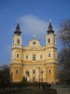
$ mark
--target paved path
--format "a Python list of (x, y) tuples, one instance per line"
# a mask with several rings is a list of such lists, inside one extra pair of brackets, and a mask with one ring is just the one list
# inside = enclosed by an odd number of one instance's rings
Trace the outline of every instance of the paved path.
[[(30, 89), (26, 88), (28, 89), (23, 89), (19, 90), (21, 89), (16, 90), (16, 89), (7, 93), (2, 93), (1, 93), (1, 89), (0, 92), (0, 94), (43, 94), (47, 94), (42, 90), (44, 89), (39, 88), (41, 89), (36, 88), (32, 89), (34, 88)], [(54, 85), (51, 87), (57, 90), (57, 94), (70, 94), (70, 87), (66, 87), (59, 85), (61, 86), (57, 85)], [(3, 92), (3, 89), (2, 91)], [(4, 92), (5, 92), (5, 91), (4, 90)]]
[(70, 94), (70, 89), (68, 88), (56, 88), (57, 92), (57, 94)]
[(57, 90), (57, 94), (70, 94), (70, 85), (69, 87), (67, 86), (56, 85), (51, 87), (55, 88)]

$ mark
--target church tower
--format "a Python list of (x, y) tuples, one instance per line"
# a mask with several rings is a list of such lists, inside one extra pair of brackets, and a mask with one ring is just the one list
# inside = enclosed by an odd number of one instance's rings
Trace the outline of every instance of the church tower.
[(16, 29), (14, 33), (13, 39), (12, 42), (12, 48), (15, 47), (22, 48), (22, 37), (19, 24), (17, 24)]
[(21, 33), (19, 24), (17, 24), (16, 29), (13, 36), (12, 42), (11, 55), (11, 71), (10, 69), (11, 74), (10, 72), (11, 76), (12, 82), (14, 81), (15, 82), (19, 82), (21, 80), (22, 76), (22, 34)]
[(56, 83), (58, 79), (58, 75), (57, 68), (58, 64), (57, 66), (57, 54), (56, 41), (56, 35), (54, 33), (54, 29), (53, 31), (52, 27), (53, 29), (52, 24), (50, 21), (49, 26), (47, 31), (46, 40), (46, 71), (49, 72), (45, 75), (47, 75), (46, 80), (47, 78), (47, 82), (52, 83)]

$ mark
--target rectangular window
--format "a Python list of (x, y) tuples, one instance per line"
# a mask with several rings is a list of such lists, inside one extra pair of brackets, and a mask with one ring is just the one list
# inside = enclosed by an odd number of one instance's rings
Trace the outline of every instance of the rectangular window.
[(29, 76), (29, 71), (26, 71), (27, 76)]
[(40, 55), (40, 59), (42, 59), (42, 55)]
[(49, 75), (51, 72), (50, 68), (48, 71)]
[(50, 53), (48, 55), (50, 58)]
[(26, 59), (28, 59), (28, 55), (26, 55)]
[(33, 70), (33, 74), (35, 74), (35, 70)]
[(37, 60), (36, 59), (36, 55), (33, 55), (33, 61)]
[(54, 38), (54, 42), (55, 44), (55, 40)]
[(48, 43), (50, 43), (50, 37), (48, 40)]
[(18, 70), (16, 70), (16, 74), (18, 74)]
[(19, 58), (19, 54), (17, 54), (17, 58)]

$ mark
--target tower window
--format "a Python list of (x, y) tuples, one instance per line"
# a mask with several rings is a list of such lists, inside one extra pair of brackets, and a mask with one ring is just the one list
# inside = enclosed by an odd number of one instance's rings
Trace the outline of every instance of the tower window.
[(12, 57), (13, 59), (13, 55), (12, 53)]
[(55, 40), (54, 38), (54, 42), (55, 44)]
[(36, 55), (33, 55), (33, 61), (37, 60), (36, 59)]
[(18, 74), (18, 70), (16, 70), (16, 74)]
[(13, 39), (13, 43), (14, 45), (14, 41)]
[(48, 56), (50, 57), (51, 56), (49, 52)]
[(50, 37), (48, 40), (48, 43), (50, 43)]
[(49, 68), (49, 73), (51, 73), (51, 70)]
[(20, 44), (20, 40), (18, 38), (17, 43), (18, 44)]
[(17, 54), (17, 58), (19, 58), (19, 54)]

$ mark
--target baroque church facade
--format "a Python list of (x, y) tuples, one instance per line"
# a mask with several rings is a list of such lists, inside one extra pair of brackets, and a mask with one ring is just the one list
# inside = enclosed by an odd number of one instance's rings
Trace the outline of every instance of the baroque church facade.
[(34, 37), (31, 41), (30, 39), (28, 46), (22, 46), (22, 32), (21, 34), (19, 23), (16, 27), (16, 29), (13, 36), (12, 41), (11, 56), (10, 72), (11, 73), (12, 81), (13, 82), (21, 82), (23, 78), (23, 77), (27, 78), (27, 81), (32, 82), (36, 81), (39, 82), (43, 82), (54, 83), (58, 82), (58, 71), (57, 56), (56, 40), (56, 36), (53, 29), (51, 28), (53, 28), (51, 23), (50, 21), (48, 28), (46, 36), (46, 42), (45, 46), (40, 45), (40, 40), (36, 39), (35, 35)]

